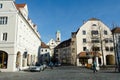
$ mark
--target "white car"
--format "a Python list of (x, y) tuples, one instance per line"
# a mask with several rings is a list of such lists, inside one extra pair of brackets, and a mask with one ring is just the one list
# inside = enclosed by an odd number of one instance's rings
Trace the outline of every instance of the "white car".
[(39, 72), (44, 70), (44, 69), (43, 65), (39, 66), (31, 66), (29, 67), (29, 71), (31, 71), (34, 72), (32, 71)]

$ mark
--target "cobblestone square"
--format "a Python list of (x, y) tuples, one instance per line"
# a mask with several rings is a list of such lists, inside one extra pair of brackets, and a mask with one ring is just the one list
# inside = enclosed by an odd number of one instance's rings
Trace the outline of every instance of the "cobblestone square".
[(69, 66), (64, 66), (62, 67), (56, 67), (53, 69), (49, 69), (49, 68), (44, 71), (40, 72), (26, 72), (22, 71), (18, 72), (1, 72), (0, 75), (0, 80), (120, 80), (120, 73), (115, 72), (114, 69), (108, 70), (100, 70), (99, 72), (93, 73), (93, 71), (89, 69), (77, 67)]

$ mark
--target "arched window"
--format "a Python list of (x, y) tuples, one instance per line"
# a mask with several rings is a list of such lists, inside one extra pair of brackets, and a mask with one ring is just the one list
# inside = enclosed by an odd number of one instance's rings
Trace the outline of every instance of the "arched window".
[(8, 56), (8, 54), (6, 52), (2, 51), (0, 51), (0, 68), (4, 69), (7, 68)]

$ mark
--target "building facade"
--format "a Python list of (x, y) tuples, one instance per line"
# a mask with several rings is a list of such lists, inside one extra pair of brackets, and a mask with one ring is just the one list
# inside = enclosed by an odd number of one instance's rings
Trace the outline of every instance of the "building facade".
[(114, 53), (113, 43), (113, 39), (111, 31), (103, 22), (98, 19), (94, 18), (92, 18), (90, 19), (81, 26), (76, 33), (76, 42), (77, 56), (78, 54), (77, 59), (77, 64), (78, 66), (88, 64), (92, 64), (94, 60), (96, 61), (98, 66), (101, 65), (101, 66), (104, 65), (110, 65), (115, 64)]
[(34, 64), (37, 62), (38, 54), (41, 43), (40, 35), (39, 34), (37, 30), (37, 26), (33, 24), (31, 20), (28, 17), (28, 11), (27, 4), (16, 4), (14, 0), (0, 0), (0, 37), (1, 35), (0, 40), (0, 65), (1, 71), (17, 71), (19, 67), (19, 69), (24, 69), (28, 67), (29, 65)]
[(66, 40), (62, 42), (58, 45), (56, 46), (54, 50), (55, 50), (54, 56), (55, 60), (55, 63), (67, 64), (71, 64), (72, 59), (71, 61), (72, 57), (71, 59), (71, 39), (67, 39), (69, 40)]
[(114, 49), (116, 62), (116, 68), (117, 66), (119, 73), (120, 71), (120, 27), (115, 27), (117, 28), (113, 28), (112, 31), (114, 43)]
[(44, 43), (43, 41), (41, 44), (39, 59), (39, 63), (42, 64), (48, 64), (50, 61), (50, 50), (49, 46)]
[[(56, 50), (55, 54), (58, 54), (58, 58), (62, 61), (63, 60), (61, 60), (63, 56), (61, 55), (64, 54), (64, 49), (65, 50), (67, 51), (66, 54), (66, 56), (68, 51), (69, 52), (68, 56), (69, 55), (70, 55), (69, 59), (71, 64), (73, 65), (82, 66), (87, 66), (88, 64), (92, 65), (94, 60), (95, 61), (97, 62), (97, 66), (108, 65), (114, 65), (115, 63), (114, 52), (113, 39), (111, 31), (103, 22), (98, 19), (94, 18), (92, 18), (90, 19), (81, 26), (76, 32), (72, 32), (71, 36), (70, 41), (64, 41), (59, 44), (58, 47), (56, 47), (55, 50)], [(63, 46), (59, 47), (61, 45), (66, 45), (68, 43), (71, 45), (67, 46)], [(66, 43), (63, 42), (68, 42)], [(66, 59), (68, 59), (67, 57)], [(57, 48), (57, 50), (56, 49)]]

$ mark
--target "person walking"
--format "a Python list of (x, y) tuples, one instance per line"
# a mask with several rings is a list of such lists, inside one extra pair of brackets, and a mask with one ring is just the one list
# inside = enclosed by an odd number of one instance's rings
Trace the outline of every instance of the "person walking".
[(96, 68), (97, 66), (96, 61), (94, 61), (93, 64), (93, 71), (94, 73), (97, 72)]
[(53, 63), (50, 61), (49, 65), (52, 70), (53, 68)]

